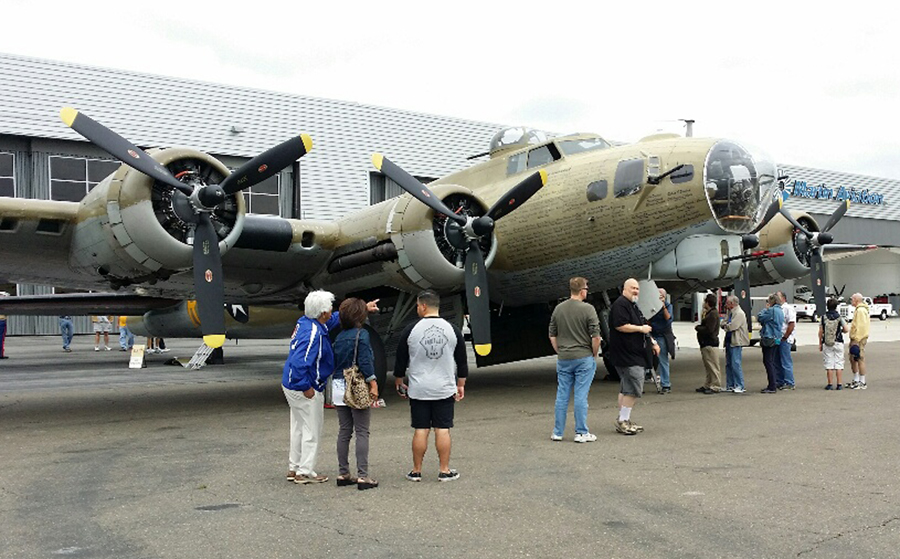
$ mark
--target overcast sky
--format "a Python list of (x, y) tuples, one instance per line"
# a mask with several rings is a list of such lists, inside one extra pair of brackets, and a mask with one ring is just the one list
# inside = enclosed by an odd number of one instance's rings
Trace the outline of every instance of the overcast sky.
[(831, 3), (757, 2), (542, 2), (274, 2), (263, 0), (233, 4), (225, 11), (208, 2), (51, 2), (4, 0), (0, 6), (0, 52), (385, 106), (503, 124), (524, 125), (559, 133), (595, 132), (613, 140), (632, 141), (658, 131), (684, 132), (679, 119), (695, 119), (695, 136), (722, 136), (761, 146), (779, 162), (900, 179), (900, 72), (896, 61), (900, 48), (898, 3)]

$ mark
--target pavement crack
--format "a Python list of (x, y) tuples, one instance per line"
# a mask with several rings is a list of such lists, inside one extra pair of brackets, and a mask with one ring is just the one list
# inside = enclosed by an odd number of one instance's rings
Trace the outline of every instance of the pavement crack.
[(838, 534), (820, 540), (813, 543), (809, 549), (805, 549), (797, 553), (795, 557), (800, 557), (805, 554), (813, 552), (817, 550), (822, 546), (827, 543), (852, 534), (863, 533), (871, 530), (875, 530), (886, 527), (893, 522), (900, 520), (900, 517), (892, 517), (878, 524), (865, 526), (859, 528), (838, 533)]

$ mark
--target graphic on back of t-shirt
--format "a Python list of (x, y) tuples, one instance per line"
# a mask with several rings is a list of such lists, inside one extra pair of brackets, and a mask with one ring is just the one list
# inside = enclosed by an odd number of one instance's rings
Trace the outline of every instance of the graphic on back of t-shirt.
[(423, 334), (422, 338), (419, 343), (425, 349), (427, 358), (432, 359), (439, 359), (443, 354), (445, 347), (449, 341), (442, 327), (436, 325), (427, 328)]

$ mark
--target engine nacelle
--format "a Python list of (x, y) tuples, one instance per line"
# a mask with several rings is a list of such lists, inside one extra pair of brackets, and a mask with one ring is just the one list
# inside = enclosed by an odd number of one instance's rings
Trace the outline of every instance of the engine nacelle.
[[(787, 280), (800, 278), (810, 274), (810, 264), (807, 257), (806, 242), (806, 237), (781, 215), (777, 214), (759, 233), (760, 244), (756, 250), (768, 250), (773, 253), (784, 253), (784, 256), (759, 260), (751, 263), (750, 268), (750, 277), (751, 285), (772, 284), (780, 283)], [(813, 218), (804, 212), (791, 212), (795, 219), (810, 232), (819, 232), (819, 226)]]
[[(386, 226), (397, 252), (397, 262), (401, 272), (410, 282), (423, 289), (430, 288), (441, 290), (458, 288), (465, 283), (464, 268), (465, 252), (454, 245), (454, 233), (448, 225), (449, 220), (412, 197), (402, 196), (389, 214)], [(458, 185), (439, 185), (433, 191), (449, 209), (461, 214), (475, 217), (485, 215), (488, 206), (469, 189)], [(496, 254), (497, 245), (495, 235), (489, 238), (481, 239), (481, 248), (485, 256), (485, 265), (489, 267)]]
[[(123, 164), (119, 169), (96, 186), (81, 203), (69, 265), (89, 273), (98, 273), (107, 278), (113, 287), (167, 278), (174, 273), (190, 269), (192, 265), (192, 242), (194, 212), (187, 197), (170, 186), (155, 181), (146, 175)], [(211, 156), (195, 150), (182, 148), (149, 151), (151, 156), (187, 185), (220, 183), (230, 172), (223, 164)], [(216, 208), (211, 217), (219, 239), (219, 250), (222, 255), (234, 245), (242, 231), (245, 211), (244, 197), (237, 192)]]

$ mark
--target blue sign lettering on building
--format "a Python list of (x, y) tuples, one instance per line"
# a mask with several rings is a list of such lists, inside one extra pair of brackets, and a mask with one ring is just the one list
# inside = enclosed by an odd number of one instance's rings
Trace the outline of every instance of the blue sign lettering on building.
[(795, 180), (791, 190), (791, 196), (800, 197), (811, 199), (828, 200), (842, 202), (849, 199), (854, 204), (879, 205), (883, 205), (884, 201), (884, 195), (872, 192), (867, 189), (861, 190), (840, 186), (835, 189), (827, 187), (824, 183), (817, 185), (808, 185), (806, 181)]

